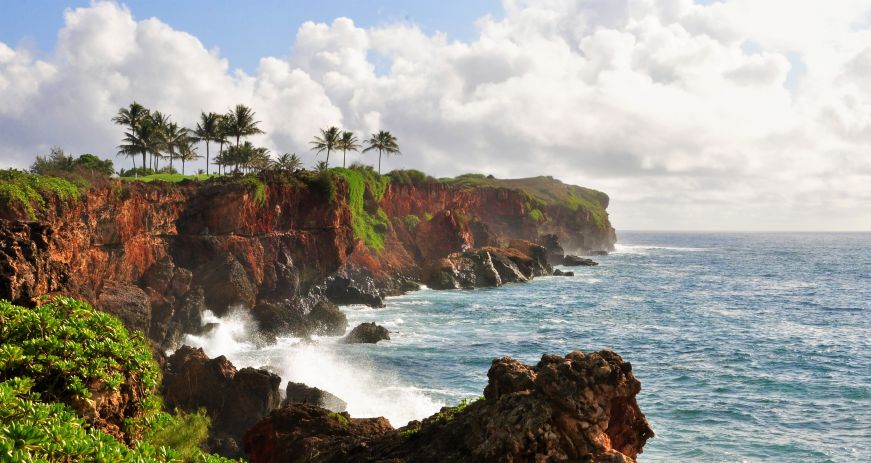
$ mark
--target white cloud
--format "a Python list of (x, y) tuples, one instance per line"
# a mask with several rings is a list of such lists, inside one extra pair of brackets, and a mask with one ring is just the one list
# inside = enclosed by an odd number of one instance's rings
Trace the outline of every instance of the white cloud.
[[(612, 211), (617, 228), (688, 228), (765, 229), (871, 228), (871, 159), (864, 148), (871, 142), (870, 7), (865, 1), (842, 0), (820, 10), (818, 2), (807, 0), (730, 0), (701, 5), (688, 0), (550, 0), (534, 1), (506, 0), (501, 20), (490, 16), (478, 19), (479, 37), (471, 42), (452, 41), (442, 34), (428, 35), (409, 23), (362, 29), (345, 17), (328, 24), (306, 23), (299, 28), (290, 57), (264, 57), (254, 75), (231, 69), (229, 63), (189, 34), (174, 30), (157, 19), (135, 20), (128, 9), (109, 2), (69, 11), (54, 52), (40, 61), (27, 51), (0, 44), (0, 165), (27, 166), (35, 154), (56, 143), (73, 152), (112, 153), (121, 132), (109, 122), (118, 108), (134, 100), (172, 114), (180, 123), (193, 124), (200, 110), (218, 111), (240, 102), (253, 106), (267, 134), (256, 140), (277, 152), (307, 153), (308, 142), (320, 127), (337, 123), (362, 136), (384, 127), (398, 136), (404, 156), (385, 161), (385, 167), (415, 167), (442, 176), (477, 170), (505, 177), (547, 174), (605, 190), (612, 196)], [(387, 72), (376, 72), (375, 57), (388, 63)]]

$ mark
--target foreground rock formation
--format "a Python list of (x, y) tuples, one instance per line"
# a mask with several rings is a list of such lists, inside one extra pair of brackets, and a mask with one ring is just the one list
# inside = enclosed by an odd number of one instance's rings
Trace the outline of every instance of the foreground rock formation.
[(252, 463), (291, 462), (531, 462), (557, 461), (633, 462), (653, 433), (635, 400), (641, 385), (632, 373), (631, 365), (614, 352), (602, 351), (585, 355), (576, 351), (565, 356), (545, 355), (537, 365), (530, 367), (508, 357), (494, 361), (488, 373), (489, 380), (483, 399), (456, 408), (446, 408), (431, 417), (396, 430), (383, 418), (358, 419), (306, 404), (289, 404), (272, 412), (245, 435), (244, 447)]

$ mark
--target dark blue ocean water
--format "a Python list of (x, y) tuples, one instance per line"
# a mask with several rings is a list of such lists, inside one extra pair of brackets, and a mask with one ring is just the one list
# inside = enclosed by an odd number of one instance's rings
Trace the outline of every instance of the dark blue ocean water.
[[(352, 325), (373, 320), (390, 328), (392, 341), (368, 346), (347, 346), (323, 338), (318, 345), (302, 347), (289, 338), (270, 348), (232, 348), (230, 358), (243, 364), (272, 365), (286, 378), (312, 383), (345, 397), (352, 415), (385, 415), (395, 422), (427, 415), (443, 404), (482, 394), (491, 360), (504, 355), (535, 363), (543, 353), (613, 349), (631, 362), (643, 388), (637, 399), (656, 433), (638, 460), (644, 462), (696, 461), (700, 462), (780, 461), (791, 462), (871, 461), (871, 234), (724, 234), (620, 232), (617, 253), (599, 258), (600, 266), (574, 268), (576, 277), (543, 277), (528, 283), (475, 291), (421, 291), (388, 300), (386, 309), (345, 308)], [(227, 348), (227, 342), (211, 339), (215, 350)]]

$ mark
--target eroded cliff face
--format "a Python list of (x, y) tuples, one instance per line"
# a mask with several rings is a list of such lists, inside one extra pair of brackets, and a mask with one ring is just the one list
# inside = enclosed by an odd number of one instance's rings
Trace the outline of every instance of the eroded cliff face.
[(251, 310), (265, 331), (296, 331), (300, 334), (342, 332), (345, 328), (344, 316), (324, 299), (345, 303), (360, 302), (378, 306), (382, 296), (415, 288), (435, 262), (471, 248), (507, 246), (513, 238), (534, 241), (546, 233), (556, 234), (567, 249), (612, 249), (615, 231), (584, 212), (559, 205), (548, 205), (536, 215), (531, 213), (528, 195), (506, 188), (467, 188), (432, 182), (420, 186), (389, 184), (379, 201), (367, 194), (364, 207), (373, 214), (382, 209), (389, 221), (382, 231), (384, 249), (370, 249), (354, 233), (347, 183), (337, 176), (333, 198), (308, 177), (265, 180), (225, 180), (173, 184), (112, 181), (89, 189), (81, 199), (70, 204), (51, 197), (35, 222), (28, 219), (23, 209), (12, 207), (0, 211), (0, 297), (24, 305), (37, 304), (39, 295), (59, 293), (85, 298), (100, 308), (117, 314), (131, 328), (140, 329), (165, 347), (177, 344), (183, 333), (198, 330), (203, 310), (209, 309), (220, 315), (235, 307)]

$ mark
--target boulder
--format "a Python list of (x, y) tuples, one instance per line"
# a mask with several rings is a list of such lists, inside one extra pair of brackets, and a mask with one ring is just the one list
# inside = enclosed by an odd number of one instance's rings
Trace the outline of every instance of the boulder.
[(97, 300), (95, 307), (102, 311), (116, 315), (128, 329), (141, 331), (148, 335), (151, 323), (152, 309), (148, 295), (140, 288), (132, 285), (109, 282), (104, 287)]
[(344, 343), (376, 343), (382, 340), (390, 340), (389, 331), (382, 326), (371, 323), (362, 323), (353, 329), (343, 340)]
[(202, 349), (183, 346), (168, 359), (162, 385), (162, 393), (166, 407), (171, 410), (177, 408), (191, 412), (204, 408), (213, 421), (210, 430), (210, 439), (213, 449), (223, 451), (226, 456), (237, 457), (231, 450), (240, 446), (227, 441), (232, 440), (239, 442), (244, 432), (274, 409), (280, 405), (280, 377), (265, 370), (245, 368), (238, 371), (224, 355), (210, 360)]
[(595, 266), (599, 264), (591, 259), (581, 257), (574, 255), (566, 255), (561, 263), (566, 266)]
[(226, 254), (217, 257), (199, 267), (194, 273), (196, 277), (196, 283), (204, 289), (207, 306), (218, 315), (223, 315), (227, 313), (230, 307), (239, 306), (249, 309), (254, 307), (256, 299), (254, 288), (242, 264), (232, 255)]
[(574, 272), (570, 271), (563, 271), (559, 269), (555, 269), (553, 275), (554, 276), (563, 276), (570, 277), (575, 275)]
[(330, 276), (325, 282), (325, 295), (332, 303), (343, 305), (358, 304), (362, 304), (377, 308), (384, 307), (383, 296), (372, 277), (370, 272), (357, 269), (352, 269), (349, 271), (344, 271)]
[(288, 382), (286, 389), (286, 394), (282, 406), (295, 403), (309, 404), (330, 410), (334, 412), (342, 412), (346, 411), (347, 403), (331, 393), (315, 387), (311, 387), (301, 383), (292, 382)]
[(273, 302), (261, 302), (255, 306), (251, 313), (257, 323), (261, 334), (271, 339), (281, 334), (289, 334), (301, 337), (316, 335), (340, 336), (347, 330), (347, 317), (334, 303), (314, 297), (306, 297), (293, 300)]
[(245, 448), (252, 463), (287, 462), (369, 462), (373, 461), (406, 462), (527, 462), (568, 461), (610, 463), (615, 462), (632, 463), (648, 441), (654, 434), (634, 399), (641, 386), (633, 374), (631, 365), (614, 352), (604, 351), (586, 354), (576, 351), (564, 356), (546, 355), (534, 366), (525, 365), (509, 357), (493, 360), (483, 398), (456, 408), (446, 407), (433, 416), (394, 431), (384, 419), (355, 419), (306, 404), (292, 404), (273, 412), (245, 435)]

